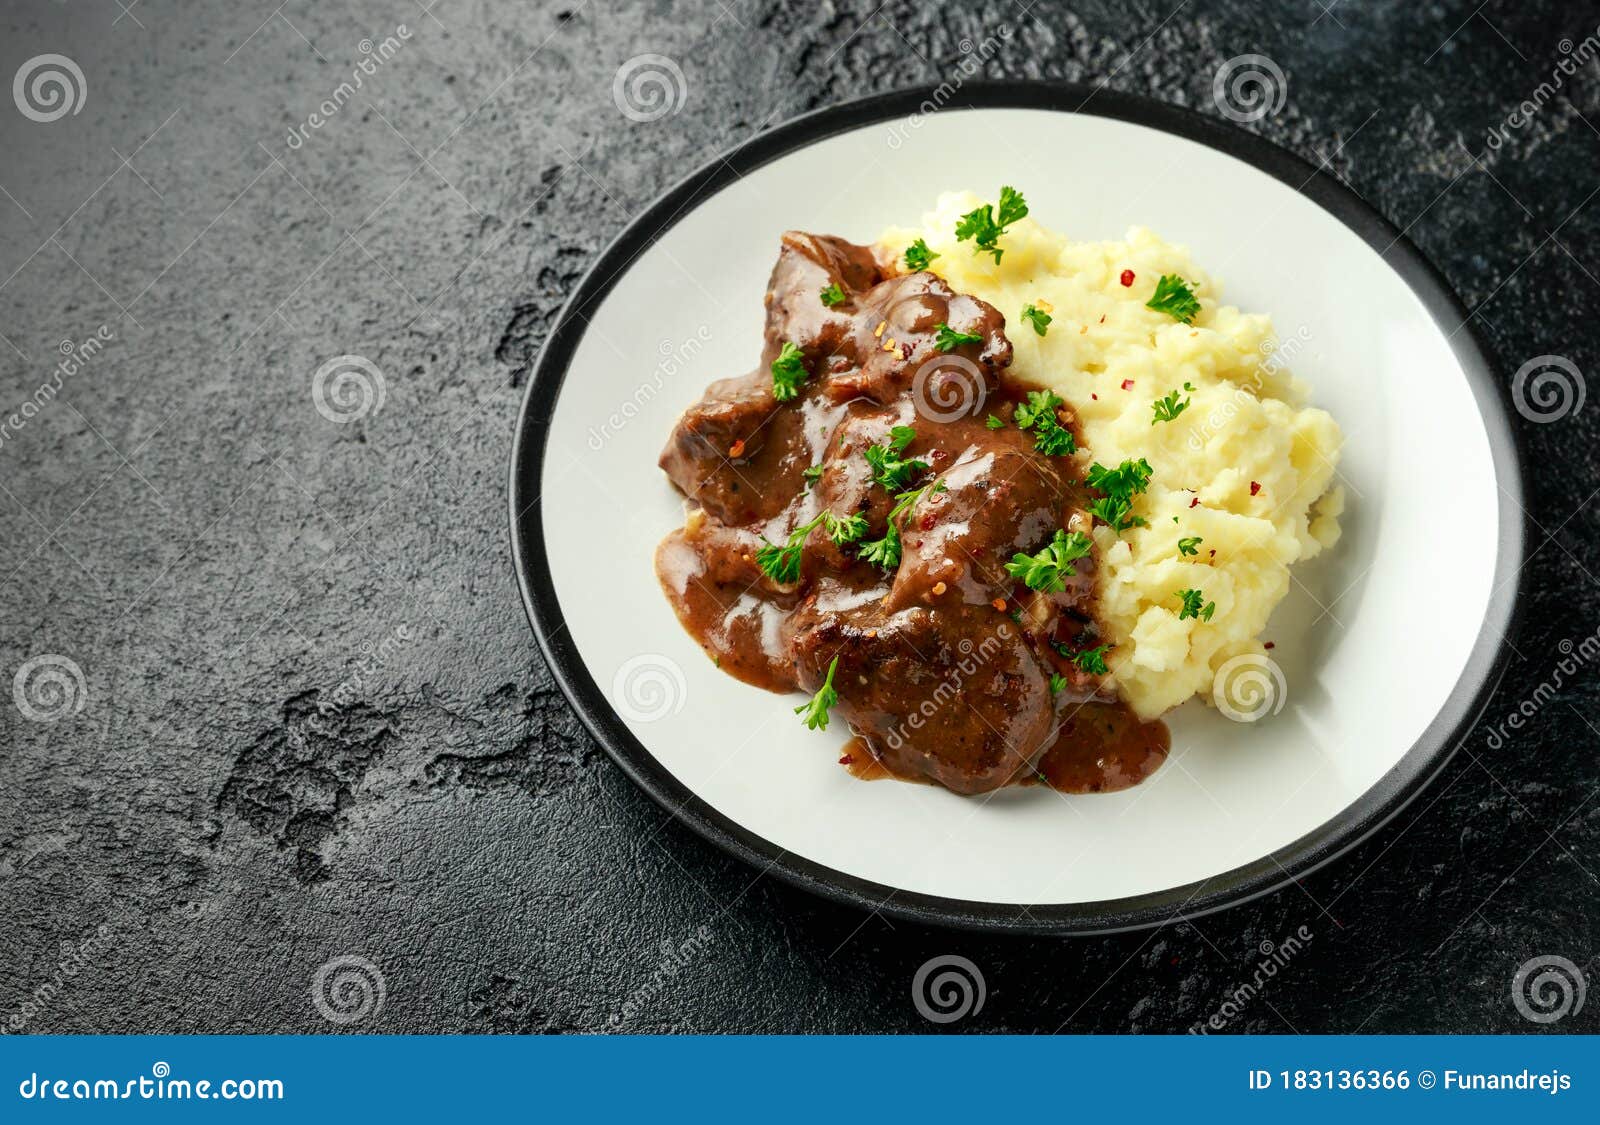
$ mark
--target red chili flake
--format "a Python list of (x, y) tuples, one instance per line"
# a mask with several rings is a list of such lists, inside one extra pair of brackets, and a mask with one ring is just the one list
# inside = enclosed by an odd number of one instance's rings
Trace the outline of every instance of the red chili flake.
[(936, 521), (936, 517), (931, 513), (926, 515), (919, 521), (919, 525), (922, 530), (927, 531), (931, 530)]
[(1191, 500), (1189, 507), (1192, 508), (1199, 506), (1200, 502), (1198, 495)]
[(1099, 323), (1104, 324), (1106, 319), (1105, 314), (1101, 314), (1103, 315), (1099, 318)]
[(1275, 643), (1270, 641), (1264, 643), (1264, 648), (1269, 650), (1275, 648)]
[(1126, 379), (1122, 382), (1121, 387), (1124, 391), (1132, 389), (1134, 385), (1134, 380), (1130, 379)]
[(1131, 287), (1135, 279), (1134, 271), (1130, 269), (1124, 269), (1120, 275), (1120, 282), (1123, 287)]
[(1257, 495), (1261, 487), (1259, 483), (1253, 480), (1250, 484), (1250, 494), (1253, 496)]
[(1209, 557), (1214, 557), (1216, 553), (1216, 549), (1211, 549), (1209, 552)]
[(934, 449), (930, 455), (931, 459), (935, 462), (941, 462), (947, 459), (949, 455), (944, 449)]
[(1091, 399), (1097, 401), (1098, 399), (1098, 395), (1094, 393), (1091, 394)]
[(839, 758), (839, 764), (847, 766), (851, 765), (853, 763), (853, 759), (848, 755)]

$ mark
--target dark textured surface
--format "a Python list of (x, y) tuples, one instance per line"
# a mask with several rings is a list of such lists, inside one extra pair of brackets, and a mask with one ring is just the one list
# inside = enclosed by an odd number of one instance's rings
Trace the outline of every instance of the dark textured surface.
[[(1231, 1031), (1537, 1031), (1511, 1006), (1511, 977), (1530, 956), (1558, 953), (1593, 971), (1600, 916), (1597, 683), (1587, 665), (1549, 688), (1564, 650), (1599, 627), (1596, 404), (1544, 425), (1515, 419), (1528, 448), (1532, 555), (1508, 679), (1488, 708), (1495, 724), (1525, 703), (1531, 717), (1504, 740), (1476, 732), (1437, 784), (1377, 837), (1300, 885), (1195, 924), (1100, 940), (1003, 939), (916, 928), (836, 907), (775, 883), (707, 847), (637, 792), (578, 725), (535, 651), (506, 556), (504, 473), (519, 388), (567, 290), (631, 215), (692, 167), (770, 123), (865, 92), (939, 81), (1002, 20), (1016, 28), (987, 75), (1098, 81), (1214, 113), (1210, 82), (1223, 59), (1258, 51), (1289, 76), (1286, 106), (1253, 128), (1334, 171), (1419, 243), (1459, 292), (1506, 375), (1546, 353), (1595, 369), (1600, 288), (1600, 64), (1561, 74), (1562, 39), (1581, 44), (1600, 22), (1596, 4), (1247, 3), (966, 5), (835, 3), (305, 4), (190, 3), (20, 4), (0, 15), (0, 78), (46, 51), (70, 55), (87, 79), (83, 112), (43, 125), (0, 99), (0, 405), (12, 410), (49, 378), (62, 339), (82, 343), (104, 324), (114, 336), (24, 427), (0, 433), (0, 662), (6, 680), (40, 654), (69, 656), (85, 676), (83, 710), (50, 724), (0, 706), (0, 1027), (38, 1031), (330, 1031), (310, 1000), (313, 975), (335, 956), (362, 954), (384, 974), (385, 1002), (353, 1030), (929, 1030), (910, 1000), (911, 976), (932, 955), (961, 953), (982, 968), (989, 999), (959, 1030), (1181, 1031), (1210, 1016), (1255, 972), (1259, 946), (1307, 930), (1310, 942), (1229, 1021)], [(311, 373), (339, 353), (366, 355), (387, 374), (384, 409), (348, 426), (327, 422), (311, 404)], [(689, 94), (680, 114), (638, 124), (619, 115), (610, 88), (623, 61), (647, 51), (677, 59)], [(287, 135), (351, 72), (363, 38), (380, 40), (404, 22), (413, 36), (328, 123), (291, 148)], [(1485, 139), (1520, 101), (1541, 104), (1494, 152)], [(1600, 1030), (1595, 1004), (1548, 1030)], [(1418, 517), (1437, 473), (1419, 466)], [(1376, 652), (1400, 676), (1410, 655)]]

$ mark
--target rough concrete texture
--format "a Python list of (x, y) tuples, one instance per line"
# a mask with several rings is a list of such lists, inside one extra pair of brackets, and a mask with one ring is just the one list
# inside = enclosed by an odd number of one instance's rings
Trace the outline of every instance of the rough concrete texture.
[[(1543, 425), (1516, 419), (1529, 459), (1531, 553), (1510, 673), (1488, 711), (1499, 722), (1526, 702), (1527, 723), (1495, 749), (1480, 728), (1434, 787), (1377, 837), (1299, 885), (1194, 924), (1099, 940), (1024, 940), (921, 929), (828, 904), (763, 877), (705, 845), (636, 790), (579, 726), (538, 655), (514, 586), (505, 531), (505, 466), (521, 385), (565, 294), (630, 216), (693, 167), (775, 121), (867, 92), (941, 81), (969, 40), (1008, 20), (1018, 31), (986, 68), (990, 76), (1099, 81), (1212, 113), (1211, 80), (1223, 59), (1258, 51), (1287, 74), (1287, 105), (1252, 128), (1333, 170), (1413, 238), (1459, 291), (1507, 378), (1532, 356), (1561, 354), (1586, 373), (1600, 366), (1593, 312), (1600, 295), (1600, 63), (1562, 75), (1563, 44), (1595, 33), (1600, 7), (1584, 4), (1225, 2), (1156, 3), (588, 2), (137, 3), (12, 4), (0, 17), (0, 79), (46, 52), (70, 56), (85, 76), (82, 112), (36, 123), (0, 97), (0, 405), (12, 410), (50, 379), (61, 342), (115, 334), (24, 426), (0, 433), (0, 663), (7, 681), (39, 655), (67, 656), (82, 670), (81, 710), (45, 723), (0, 706), (0, 1027), (33, 1031), (925, 1031), (909, 982), (928, 957), (955, 952), (981, 966), (988, 1002), (956, 1031), (1177, 1031), (1210, 1017), (1255, 973), (1260, 946), (1308, 929), (1312, 940), (1227, 1023), (1230, 1031), (1596, 1031), (1600, 1004), (1542, 1028), (1517, 1015), (1509, 985), (1528, 957), (1558, 953), (1593, 972), (1598, 935), (1600, 689), (1588, 667), (1545, 690), (1565, 650), (1600, 627), (1597, 405)], [(387, 376), (384, 408), (348, 425), (329, 423), (312, 405), (311, 373), (344, 352), (368, 356)], [(678, 114), (635, 124), (613, 105), (612, 76), (645, 51), (677, 60), (689, 94)], [(358, 1023), (327, 1023), (310, 995), (319, 966), (354, 953), (382, 972), (384, 1003)], [(412, 35), (322, 127), (288, 138), (400, 23)], [(1533, 116), (1491, 151), (1487, 134), (1537, 95)], [(1415, 518), (1450, 467), (1418, 466)], [(1451, 529), (1464, 552), (1490, 548), (1472, 529)], [(1401, 676), (1414, 652), (1372, 652)]]

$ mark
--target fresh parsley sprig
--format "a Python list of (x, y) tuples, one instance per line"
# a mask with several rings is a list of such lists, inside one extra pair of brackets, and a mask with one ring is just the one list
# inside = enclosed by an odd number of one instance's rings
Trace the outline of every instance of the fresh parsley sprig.
[(843, 304), (847, 299), (847, 295), (837, 281), (819, 291), (821, 302), (826, 306), (831, 308)]
[(831, 662), (825, 680), (810, 700), (794, 709), (796, 714), (803, 715), (805, 724), (810, 730), (826, 730), (829, 720), (829, 712), (838, 701), (838, 695), (833, 686), (833, 682), (839, 657), (835, 656)]
[[(1174, 390), (1153, 403), (1153, 416), (1151, 424), (1174, 421), (1190, 404), (1191, 398), (1179, 399), (1179, 391)], [(1193, 392), (1194, 388), (1190, 382), (1184, 382), (1183, 391)]]
[(783, 546), (764, 541), (764, 546), (757, 551), (756, 561), (761, 570), (776, 582), (787, 585), (799, 581), (804, 543), (813, 531), (820, 525), (831, 541), (841, 547), (860, 540), (869, 528), (864, 515), (857, 513), (842, 517), (828, 510), (824, 510), (811, 520), (794, 529)]
[(1012, 577), (1020, 579), (1031, 589), (1047, 592), (1062, 592), (1065, 588), (1064, 577), (1077, 574), (1073, 562), (1090, 554), (1092, 542), (1084, 532), (1067, 532), (1058, 528), (1050, 544), (1034, 555), (1017, 552), (1005, 568)]
[(1201, 307), (1191, 288), (1180, 276), (1173, 274), (1163, 274), (1158, 280), (1154, 294), (1146, 303), (1147, 308), (1170, 315), (1181, 323), (1190, 324)]
[(1193, 619), (1210, 621), (1215, 611), (1215, 602), (1204, 602), (1203, 591), (1191, 588), (1174, 592), (1181, 602), (1178, 620)]
[(904, 254), (904, 260), (907, 268), (915, 272), (927, 271), (932, 260), (942, 256), (935, 252), (931, 251), (923, 238), (917, 238), (907, 249)]
[(911, 481), (912, 477), (930, 467), (927, 462), (914, 459), (905, 459), (900, 456), (916, 436), (915, 428), (907, 426), (896, 426), (890, 429), (889, 439), (886, 444), (869, 446), (863, 452), (873, 471), (873, 481), (894, 492), (902, 491)]
[(1105, 643), (1093, 648), (1082, 650), (1072, 656), (1073, 663), (1083, 671), (1089, 674), (1100, 675), (1106, 675), (1108, 670), (1104, 659), (1105, 653), (1113, 647), (1110, 643)]
[(788, 340), (784, 345), (770, 367), (773, 383), (774, 398), (781, 402), (792, 400), (797, 396), (800, 388), (808, 376), (804, 363), (803, 351), (794, 343)]
[(944, 323), (940, 323), (937, 327), (935, 346), (940, 352), (949, 352), (962, 345), (981, 343), (983, 339), (982, 334), (957, 332)]
[(1060, 425), (1056, 415), (1056, 408), (1063, 405), (1063, 400), (1050, 391), (1030, 391), (1025, 402), (1017, 404), (1014, 410), (1014, 418), (1021, 430), (1033, 430), (1036, 450), (1048, 456), (1064, 456), (1076, 452), (1075, 440), (1070, 430)]
[(1132, 497), (1146, 490), (1153, 470), (1146, 459), (1126, 460), (1112, 470), (1095, 462), (1086, 476), (1086, 484), (1104, 494), (1090, 506), (1090, 512), (1118, 534), (1132, 526), (1147, 526), (1147, 521), (1141, 517), (1131, 515)]
[(1010, 186), (1002, 186), (998, 206), (986, 204), (962, 216), (955, 230), (957, 241), (973, 240), (975, 253), (990, 253), (998, 266), (1004, 251), (997, 244), (998, 239), (1010, 225), (1027, 216), (1028, 206), (1023, 196)]
[(894, 571), (901, 561), (903, 546), (899, 528), (899, 524), (912, 507), (931, 491), (936, 494), (946, 491), (946, 485), (942, 481), (897, 494), (897, 503), (888, 515), (885, 535), (879, 539), (863, 544), (859, 550), (858, 557), (887, 571)]
[(1052, 315), (1038, 308), (1036, 304), (1029, 304), (1022, 310), (1021, 317), (1031, 323), (1037, 335), (1042, 337), (1046, 335), (1049, 326), (1053, 319)]
[(1198, 554), (1197, 546), (1203, 542), (1203, 538), (1196, 536), (1180, 538), (1178, 542), (1178, 549), (1181, 556), (1193, 556)]

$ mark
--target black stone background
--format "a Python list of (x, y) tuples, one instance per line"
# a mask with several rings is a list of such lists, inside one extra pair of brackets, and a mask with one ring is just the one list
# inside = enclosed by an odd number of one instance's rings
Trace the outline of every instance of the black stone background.
[[(1527, 451), (1531, 555), (1509, 674), (1487, 712), (1498, 723), (1524, 703), (1532, 716), (1496, 750), (1480, 728), (1437, 783), (1376, 838), (1298, 885), (1196, 923), (1098, 940), (1017, 939), (920, 928), (813, 899), (719, 854), (640, 794), (580, 728), (535, 649), (509, 566), (504, 487), (512, 425), (530, 365), (567, 292), (623, 224), (687, 171), (773, 123), (868, 92), (939, 82), (1000, 22), (1016, 29), (987, 76), (1101, 82), (1216, 115), (1210, 83), (1226, 58), (1268, 54), (1288, 76), (1287, 105), (1252, 128), (1336, 173), (1418, 243), (1458, 290), (1503, 372), (1550, 353), (1597, 368), (1600, 65), (1589, 61), (1493, 152), (1485, 139), (1600, 22), (1596, 3), (1161, 3), (585, 2), (174, 2), (14, 4), (0, 14), (0, 79), (45, 51), (70, 55), (87, 77), (81, 113), (36, 125), (0, 97), (0, 406), (20, 405), (51, 374), (60, 340), (83, 341), (103, 324), (116, 336), (38, 417), (0, 443), (0, 661), (6, 679), (39, 654), (70, 656), (86, 678), (83, 710), (50, 724), (0, 705), (0, 1026), (31, 1031), (925, 1031), (909, 982), (929, 957), (959, 953), (980, 966), (988, 997), (955, 1031), (1181, 1031), (1217, 1012), (1273, 944), (1307, 927), (1310, 943), (1227, 1023), (1248, 1031), (1596, 1031), (1600, 1002), (1542, 1028), (1518, 1016), (1509, 989), (1519, 964), (1558, 954), (1593, 972), (1597, 943), (1596, 678), (1588, 667), (1549, 687), (1564, 650), (1599, 626), (1596, 402), (1547, 424), (1515, 419)], [(310, 374), (341, 352), (369, 356), (388, 376), (385, 407), (349, 426), (329, 423), (311, 405)], [(610, 87), (623, 61), (648, 51), (673, 57), (687, 78), (682, 112), (643, 124), (622, 118)], [(367, 957), (384, 976), (384, 1003), (360, 1022), (332, 1025), (311, 1004), (317, 968), (347, 953)], [(296, 150), (286, 136), (352, 70), (362, 41), (405, 23), (413, 36), (352, 103)], [(1417, 465), (1413, 518), (1427, 519), (1429, 490), (1449, 487), (1449, 465)], [(403, 626), (413, 638), (365, 673), (363, 652)], [(1403, 677), (1426, 640), (1369, 655)], [(1441, 528), (1465, 552), (1492, 548), (1473, 528)]]

